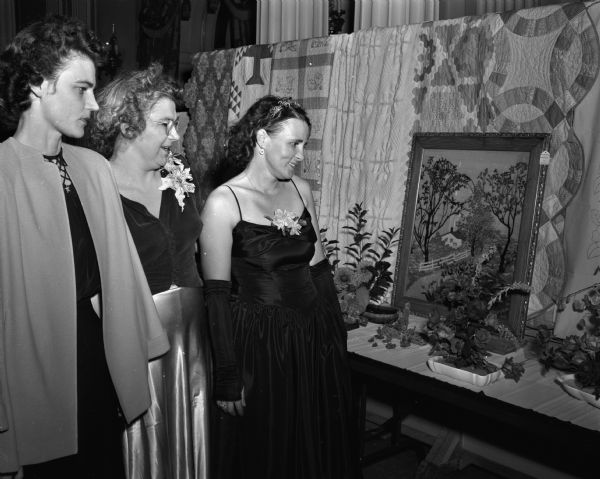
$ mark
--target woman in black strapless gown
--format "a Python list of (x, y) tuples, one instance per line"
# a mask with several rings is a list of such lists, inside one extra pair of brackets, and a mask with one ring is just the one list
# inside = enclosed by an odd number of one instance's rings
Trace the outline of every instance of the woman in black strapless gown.
[(214, 477), (310, 479), (336, 479), (354, 477), (351, 420), (351, 395), (346, 353), (346, 334), (331, 276), (331, 269), (323, 253), (312, 195), (308, 183), (294, 175), (294, 167), (303, 157), (303, 149), (308, 139), (310, 123), (303, 109), (292, 100), (269, 96), (256, 102), (232, 130), (228, 148), (228, 158), (248, 164), (243, 171), (210, 194), (202, 214), (204, 228), (201, 237), (202, 261), (215, 363), (215, 398), (223, 413), (218, 422), (214, 447), (218, 455)]

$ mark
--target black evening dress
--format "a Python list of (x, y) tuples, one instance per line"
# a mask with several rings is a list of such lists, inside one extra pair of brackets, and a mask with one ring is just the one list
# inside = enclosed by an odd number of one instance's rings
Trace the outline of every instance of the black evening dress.
[(73, 249), (75, 271), (77, 302), (77, 382), (78, 454), (35, 465), (24, 467), (24, 479), (43, 479), (57, 477), (65, 479), (116, 479), (125, 477), (121, 450), (120, 439), (125, 426), (125, 422), (120, 411), (118, 400), (110, 375), (106, 361), (103, 339), (102, 322), (92, 307), (91, 298), (101, 291), (101, 283), (95, 248), (82, 205), (74, 185), (68, 174), (68, 169), (61, 152), (57, 155), (43, 155), (47, 160), (57, 165), (61, 174)]
[(221, 466), (222, 476), (269, 479), (339, 479), (353, 477), (351, 447), (351, 391), (346, 346), (347, 334), (337, 305), (325, 302), (313, 284), (309, 263), (314, 254), (314, 244), (317, 238), (306, 207), (300, 217), (307, 222), (298, 235), (285, 237), (275, 226), (251, 223), (244, 220), (240, 208), (240, 220), (233, 230), (232, 263), (231, 267), (233, 288), (232, 316), (236, 359), (240, 367), (245, 390), (246, 408), (242, 417), (221, 416), (221, 428), (230, 431), (219, 436), (220, 464), (231, 464), (233, 471), (227, 471)]
[(127, 474), (130, 479), (206, 479), (208, 475), (208, 400), (208, 386), (210, 355), (202, 285), (195, 259), (196, 242), (202, 227), (197, 207), (191, 197), (185, 197), (183, 211), (179, 205), (172, 189), (162, 191), (161, 205), (158, 219), (147, 211), (146, 206), (122, 196), (124, 212), (163, 325), (168, 335), (171, 347), (168, 353), (149, 363), (152, 402), (148, 412), (129, 426), (124, 436), (124, 450)]

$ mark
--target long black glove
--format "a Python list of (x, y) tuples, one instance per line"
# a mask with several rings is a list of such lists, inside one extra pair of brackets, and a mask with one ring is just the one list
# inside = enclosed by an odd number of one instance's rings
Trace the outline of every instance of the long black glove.
[(310, 267), (310, 269), (312, 280), (317, 290), (326, 302), (336, 305), (341, 317), (341, 311), (337, 294), (329, 261), (326, 258)]
[(215, 400), (230, 401), (238, 401), (241, 397), (242, 383), (233, 344), (232, 320), (230, 302), (231, 282), (222, 280), (205, 280), (204, 287), (214, 361), (214, 385), (213, 392)]
[(310, 267), (311, 277), (313, 282), (323, 301), (333, 306), (337, 313), (335, 327), (340, 335), (340, 339), (345, 345), (347, 340), (347, 331), (340, 306), (329, 261), (326, 258)]

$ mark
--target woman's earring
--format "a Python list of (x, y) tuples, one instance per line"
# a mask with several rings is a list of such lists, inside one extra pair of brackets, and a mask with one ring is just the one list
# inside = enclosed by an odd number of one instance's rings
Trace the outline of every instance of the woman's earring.
[(261, 156), (264, 155), (264, 148), (260, 147), (258, 149), (259, 156), (260, 154)]

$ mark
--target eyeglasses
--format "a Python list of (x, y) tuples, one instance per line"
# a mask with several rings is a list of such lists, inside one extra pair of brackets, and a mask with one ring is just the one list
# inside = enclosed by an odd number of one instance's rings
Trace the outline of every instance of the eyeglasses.
[(149, 118), (149, 120), (158, 125), (164, 126), (167, 136), (171, 134), (174, 128), (176, 130), (178, 126), (179, 121), (177, 120), (158, 121), (153, 119)]

